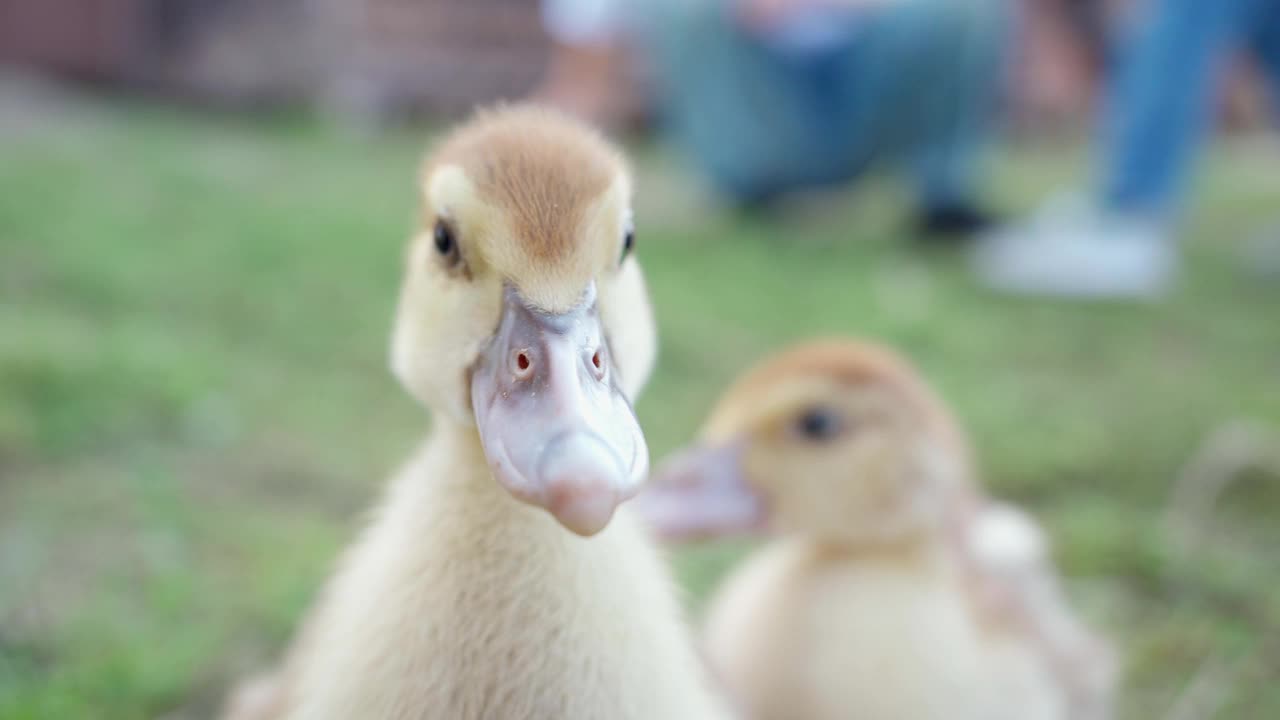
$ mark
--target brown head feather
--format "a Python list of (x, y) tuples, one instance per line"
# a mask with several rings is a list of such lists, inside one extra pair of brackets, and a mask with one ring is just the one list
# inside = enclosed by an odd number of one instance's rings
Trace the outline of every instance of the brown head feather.
[(874, 387), (887, 391), (912, 412), (923, 428), (937, 437), (959, 456), (968, 457), (968, 444), (958, 424), (944, 403), (907, 360), (889, 348), (871, 342), (846, 339), (820, 339), (794, 346), (770, 357), (749, 370), (730, 387), (717, 411), (717, 415), (735, 415), (739, 408), (751, 407), (756, 398), (782, 383), (799, 378), (818, 378), (853, 387), (869, 388)]
[(474, 119), (445, 140), (429, 161), (425, 174), (442, 165), (460, 166), (485, 202), (504, 209), (518, 241), (531, 260), (549, 263), (559, 262), (572, 250), (586, 212), (626, 169), (622, 156), (595, 131), (557, 111), (533, 105), (511, 105), (480, 111)]

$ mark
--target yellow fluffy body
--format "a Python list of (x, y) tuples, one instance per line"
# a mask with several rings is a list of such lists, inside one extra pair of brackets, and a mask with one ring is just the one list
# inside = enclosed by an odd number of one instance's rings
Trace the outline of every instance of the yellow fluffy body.
[(1067, 699), (1037, 650), (1012, 631), (989, 628), (977, 621), (962, 578), (951, 560), (937, 548), (922, 546), (849, 557), (836, 550), (799, 539), (775, 542), (738, 569), (722, 587), (711, 607), (706, 633), (707, 652), (714, 670), (752, 720), (1046, 720), (1067, 718)]

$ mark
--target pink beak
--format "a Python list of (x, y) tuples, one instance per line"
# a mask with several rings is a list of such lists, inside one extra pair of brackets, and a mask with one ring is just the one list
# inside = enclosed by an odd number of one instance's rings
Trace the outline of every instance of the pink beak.
[(767, 523), (767, 510), (764, 500), (747, 482), (742, 465), (743, 448), (739, 442), (715, 446), (695, 446), (676, 453), (664, 462), (633, 505), (658, 536), (666, 540), (684, 541), (763, 531)]
[(608, 524), (617, 506), (636, 493), (648, 470), (648, 449), (629, 401), (619, 387), (596, 305), (594, 284), (579, 305), (566, 313), (547, 314), (529, 306), (511, 285), (504, 289), (504, 307), (497, 331), (472, 372), (471, 397), (483, 447), (495, 478), (516, 498), (549, 511), (567, 529), (584, 536), (594, 535)]

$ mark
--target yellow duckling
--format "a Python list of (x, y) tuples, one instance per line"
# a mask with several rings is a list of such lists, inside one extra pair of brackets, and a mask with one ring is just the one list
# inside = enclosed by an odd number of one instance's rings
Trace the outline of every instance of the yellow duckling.
[(347, 552), (279, 672), (247, 686), (232, 702), (229, 718), (518, 720), (695, 719), (724, 717), (684, 623), (666, 567), (639, 523), (618, 505), (634, 494), (647, 474), (647, 449), (630, 404), (652, 370), (656, 334), (640, 268), (632, 252), (631, 182), (622, 156), (593, 131), (554, 112), (522, 105), (484, 112), (443, 140), (423, 169), (421, 226), (409, 245), (392, 346), (392, 369), (410, 393), (432, 410), (433, 428), (421, 448), (395, 477), (370, 527)]

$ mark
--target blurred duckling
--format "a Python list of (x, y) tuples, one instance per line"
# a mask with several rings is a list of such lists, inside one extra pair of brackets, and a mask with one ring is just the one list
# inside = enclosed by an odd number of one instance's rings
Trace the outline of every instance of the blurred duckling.
[(705, 649), (712, 668), (746, 717), (755, 720), (1099, 720), (1109, 717), (1116, 672), (1112, 649), (1077, 620), (1059, 587), (1044, 534), (1033, 519), (1016, 508), (985, 499), (973, 478), (968, 444), (945, 406), (909, 365), (884, 347), (852, 341), (823, 341), (802, 345), (768, 359), (739, 379), (722, 398), (705, 425), (701, 443), (666, 462), (637, 504), (659, 535), (680, 541), (767, 529), (777, 538), (738, 567), (713, 597), (706, 626)]

